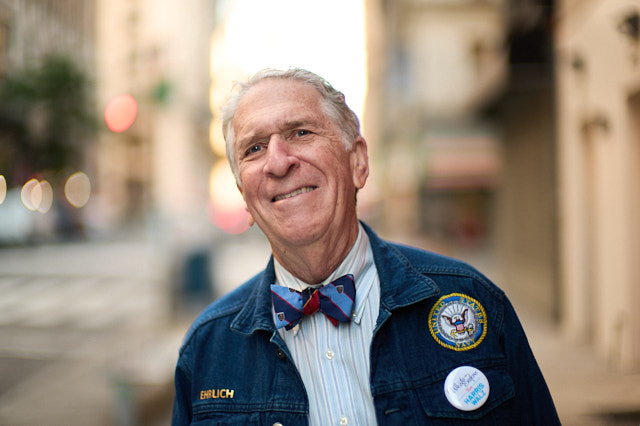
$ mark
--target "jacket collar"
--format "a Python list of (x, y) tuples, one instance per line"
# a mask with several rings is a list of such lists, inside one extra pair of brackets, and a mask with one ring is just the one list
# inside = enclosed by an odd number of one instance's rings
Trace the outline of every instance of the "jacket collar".
[[(381, 317), (378, 321), (379, 325), (390, 315), (390, 311), (415, 303), (438, 294), (439, 290), (435, 282), (417, 271), (395, 245), (390, 244), (379, 238), (371, 228), (362, 222), (362, 224), (369, 237), (380, 281), (381, 295)], [(270, 287), (275, 281), (273, 257), (272, 255), (263, 273), (254, 278), (256, 281), (246, 303), (232, 322), (231, 329), (242, 334), (251, 334), (259, 330), (271, 332), (276, 331), (273, 319)]]
[(270, 287), (271, 284), (275, 283), (275, 275), (273, 255), (272, 255), (263, 273), (254, 278), (257, 282), (255, 283), (246, 303), (230, 325), (231, 329), (242, 334), (251, 334), (258, 330), (275, 331), (275, 327), (272, 312), (272, 301)]
[(399, 308), (404, 307), (433, 296), (439, 293), (439, 289), (434, 281), (417, 271), (406, 256), (399, 250), (397, 245), (389, 243), (379, 238), (375, 232), (367, 225), (362, 223), (365, 230), (369, 236), (380, 282), (381, 294), (381, 307), (390, 311)]

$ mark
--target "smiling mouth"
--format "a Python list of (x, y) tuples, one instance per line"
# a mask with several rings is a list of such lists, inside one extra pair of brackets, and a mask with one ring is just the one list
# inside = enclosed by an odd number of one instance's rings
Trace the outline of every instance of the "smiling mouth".
[(310, 192), (316, 189), (316, 187), (311, 186), (307, 186), (295, 190), (289, 193), (281, 195), (274, 197), (272, 201), (274, 202), (286, 199), (305, 193)]

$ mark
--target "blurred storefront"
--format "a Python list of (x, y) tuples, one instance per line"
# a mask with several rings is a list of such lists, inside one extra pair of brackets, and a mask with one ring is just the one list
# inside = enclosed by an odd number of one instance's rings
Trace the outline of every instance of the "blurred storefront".
[(582, 342), (591, 342), (612, 367), (640, 369), (640, 312), (636, 305), (640, 295), (637, 278), (640, 274), (640, 172), (640, 2), (636, 0), (607, 1), (564, 0), (557, 7), (557, 56), (558, 96), (559, 218), (562, 289), (562, 324), (567, 334)]

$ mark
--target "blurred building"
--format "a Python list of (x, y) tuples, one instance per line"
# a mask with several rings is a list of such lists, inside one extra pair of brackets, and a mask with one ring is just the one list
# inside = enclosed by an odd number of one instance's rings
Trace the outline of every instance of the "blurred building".
[(372, 52), (370, 102), (377, 102), (369, 112), (378, 118), (365, 120), (378, 126), (370, 132), (378, 136), (386, 185), (381, 197), (385, 202), (380, 217), (390, 233), (427, 238), (424, 245), (471, 261), (495, 279), (513, 297), (523, 299), (545, 317), (554, 317), (558, 309), (555, 212), (555, 165), (554, 90), (551, 15), (551, 2), (491, 0), (421, 0), (379, 1), (369, 0), (369, 28), (381, 27), (386, 40), (369, 35)]
[(128, 93), (138, 102), (138, 114), (132, 126), (122, 133), (102, 132), (96, 156), (99, 160), (98, 173), (101, 191), (98, 195), (100, 204), (96, 211), (102, 214), (99, 220), (106, 223), (142, 218), (158, 225), (156, 232), (168, 231), (173, 239), (177, 233), (188, 238), (202, 234), (200, 227), (205, 218), (204, 209), (208, 195), (208, 175), (212, 160), (208, 142), (210, 115), (209, 106), (209, 40), (215, 20), (214, 1), (164, 1), (98, 0), (96, 7), (97, 96), (99, 108), (103, 108), (115, 96)]
[(558, 98), (559, 217), (562, 294), (561, 316), (566, 333), (582, 341), (591, 341), (612, 366), (640, 368), (640, 311), (636, 305), (640, 297), (640, 287), (636, 279), (640, 274), (640, 70), (640, 33), (639, 24), (640, 2), (636, 0), (605, 1), (563, 0), (557, 7)]
[(556, 93), (554, 73), (553, 37), (553, 0), (520, 0), (506, 2), (505, 7), (507, 28), (504, 47), (506, 54), (508, 71), (505, 86), (494, 100), (486, 105), (486, 112), (499, 126), (504, 148), (503, 171), (496, 217), (498, 240), (497, 248), (506, 288), (512, 290), (515, 299), (523, 301), (541, 317), (557, 319), (560, 308), (557, 251), (556, 190), (557, 186), (556, 167), (556, 128), (555, 105)]
[(91, 0), (79, 2), (72, 0), (0, 0), (0, 73), (5, 73), (9, 68), (18, 69), (40, 60), (47, 55), (54, 53), (69, 55), (79, 62), (89, 71), (93, 70), (94, 48), (94, 15), (95, 1)]
[(498, 136), (490, 122), (478, 117), (474, 103), (502, 83), (505, 68), (502, 50), (505, 26), (500, 2), (403, 0), (399, 1), (371, 1), (367, 3), (370, 55), (370, 84), (364, 132), (376, 148), (372, 161), (384, 161), (380, 166), (383, 175), (381, 189), (384, 205), (380, 213), (382, 221), (392, 233), (411, 236), (424, 230), (433, 241), (443, 242), (458, 238), (473, 240), (476, 232), (485, 233), (479, 229), (486, 216), (487, 198), (495, 186), (500, 169)]

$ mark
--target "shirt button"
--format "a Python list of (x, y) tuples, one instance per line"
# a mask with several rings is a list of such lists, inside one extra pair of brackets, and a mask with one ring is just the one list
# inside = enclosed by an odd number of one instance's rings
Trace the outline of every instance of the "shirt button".
[(272, 425), (274, 426), (284, 426), (281, 424), (283, 423), (277, 422)]
[(331, 349), (328, 349), (325, 354), (325, 356), (328, 360), (332, 360), (334, 358), (335, 354)]
[(344, 426), (348, 425), (348, 420), (346, 416), (343, 416), (341, 417), (339, 422), (341, 426)]

